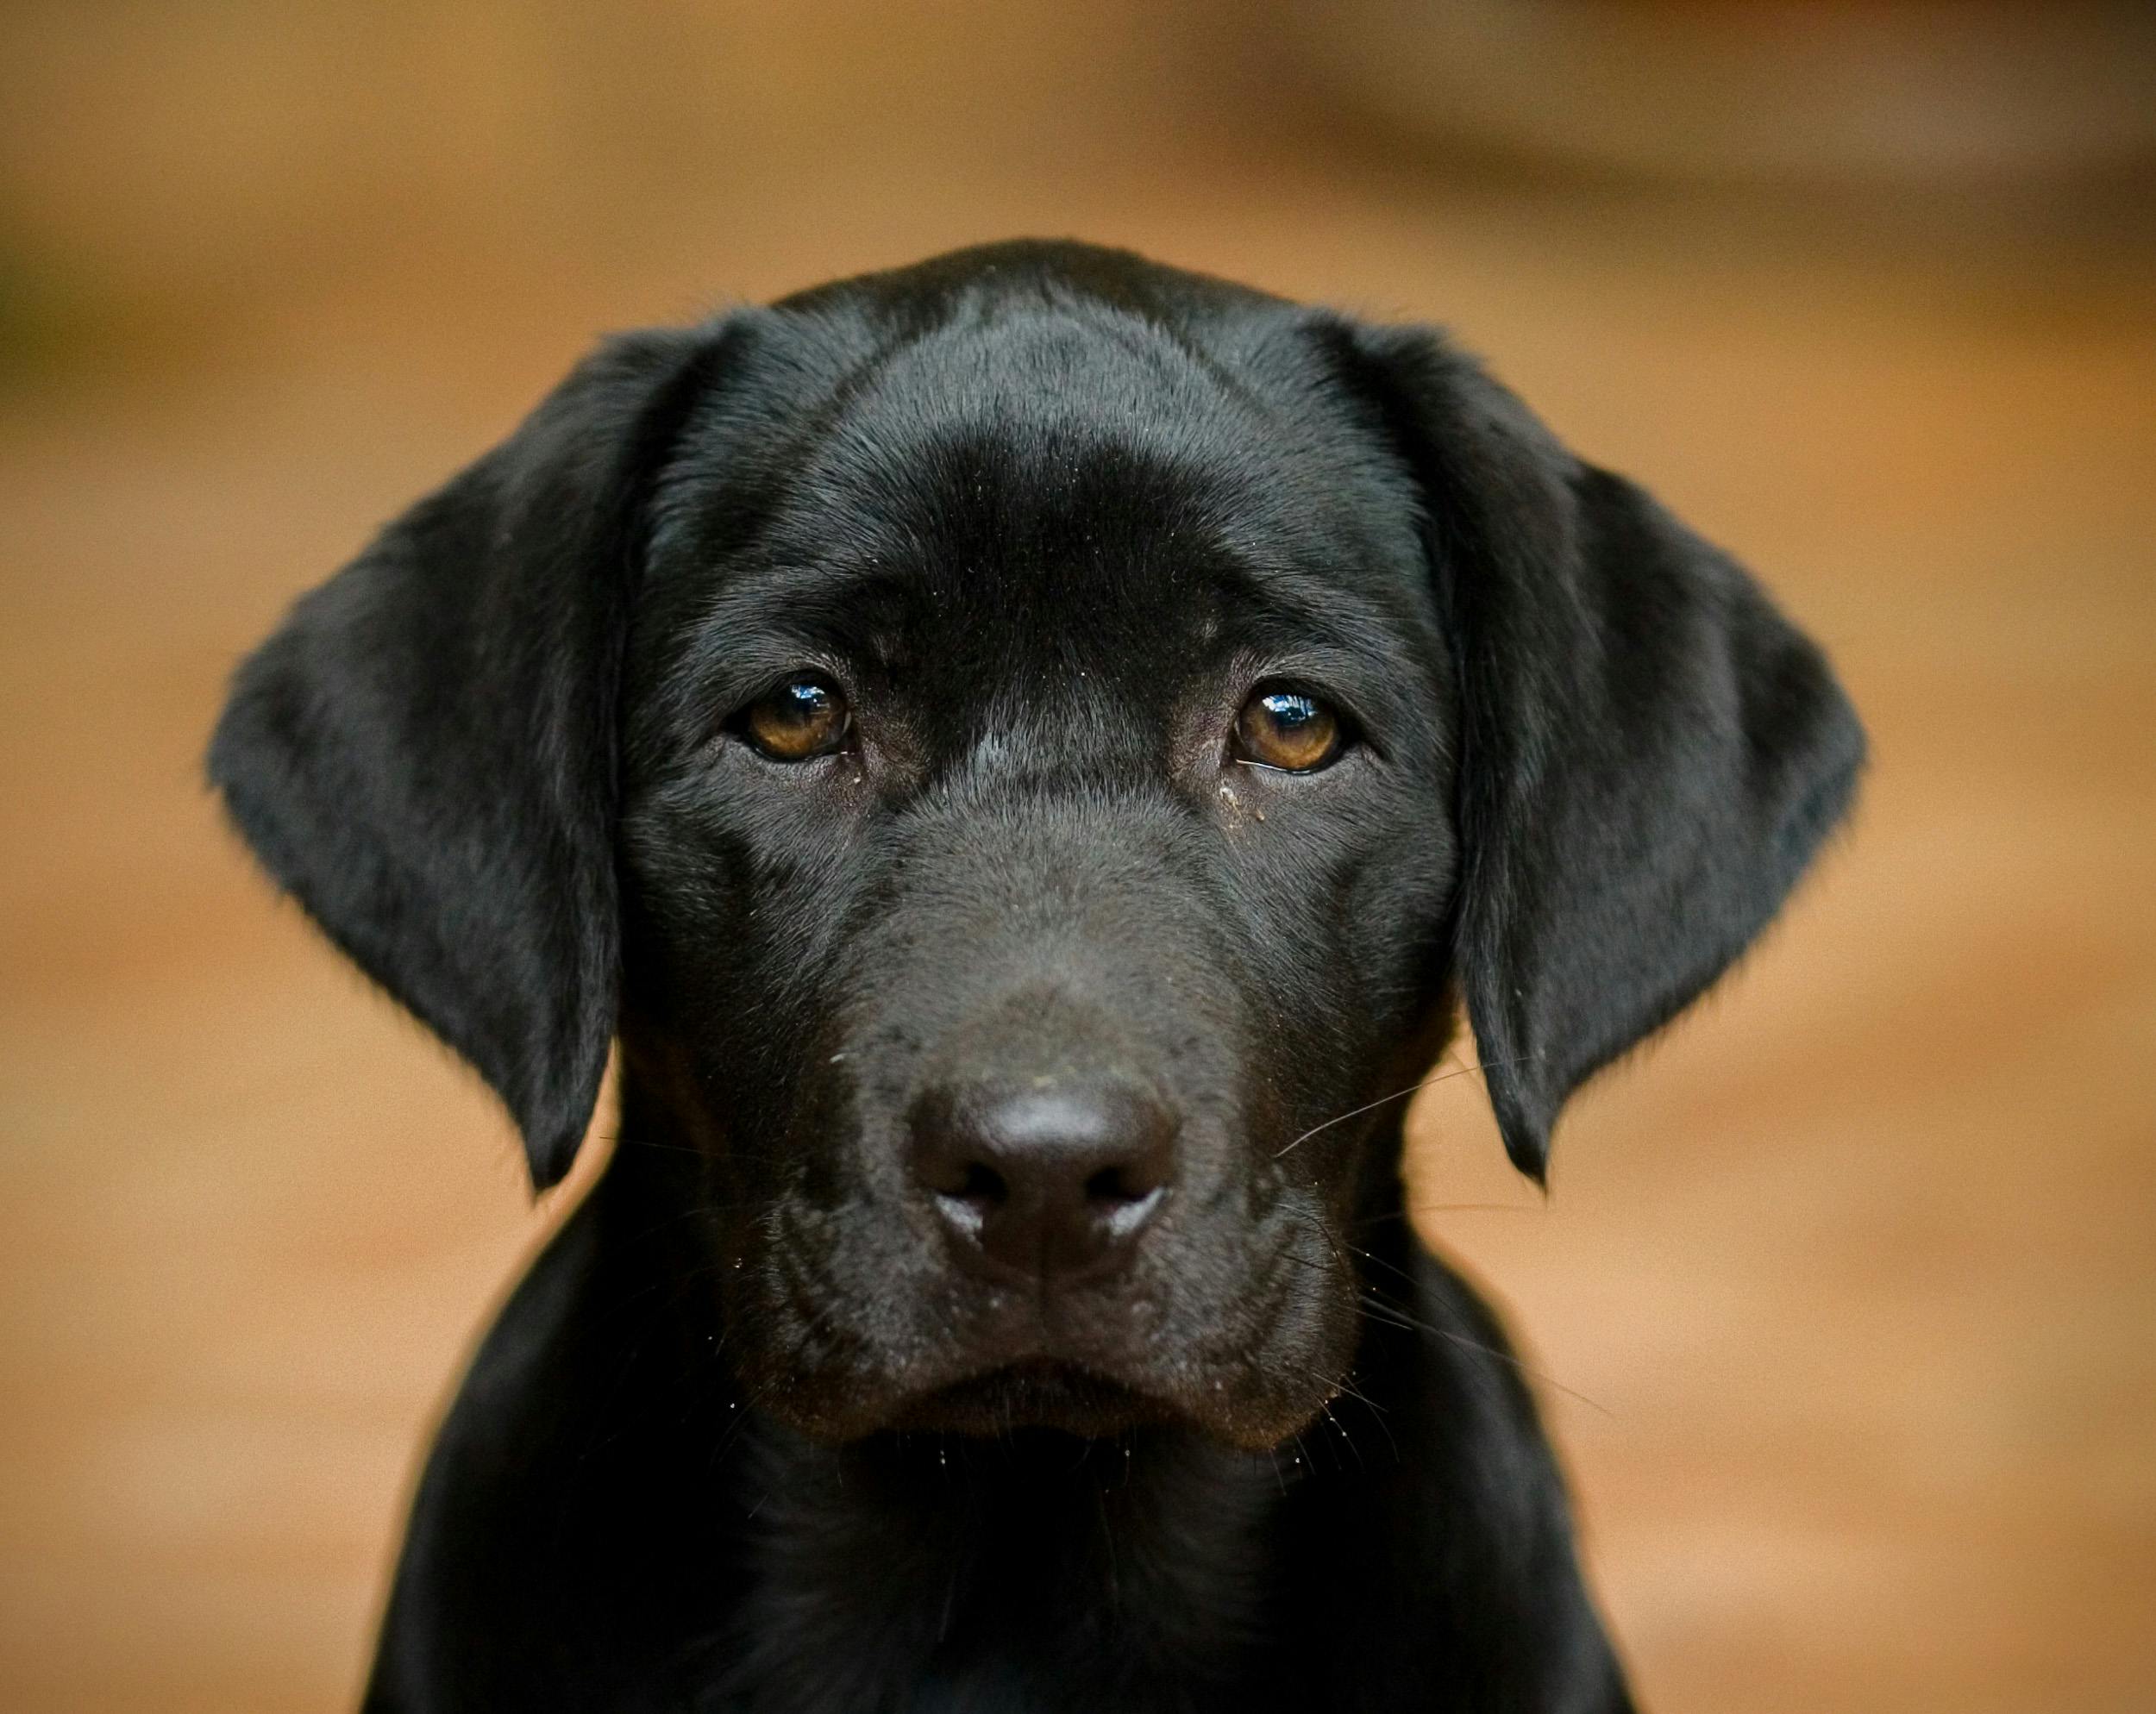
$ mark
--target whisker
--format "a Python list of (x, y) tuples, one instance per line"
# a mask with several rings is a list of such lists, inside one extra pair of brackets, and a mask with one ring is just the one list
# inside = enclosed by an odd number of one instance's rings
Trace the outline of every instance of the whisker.
[(1356, 1313), (1363, 1320), (1374, 1325), (1408, 1333), (1419, 1333), (1425, 1330), (1370, 1305), (1368, 1302), (1358, 1302)]
[(1484, 1073), (1489, 1067), (1518, 1063), (1532, 1055), (1521, 1054), (1437, 1072), (1408, 1086), (1354, 1108), (1313, 1126), (1277, 1151), (1272, 1158), (1277, 1160), (1314, 1135), (1338, 1124), (1414, 1094), (1429, 1085), (1472, 1073)]
[(1420, 1203), (1383, 1213), (1364, 1217), (1357, 1223), (1358, 1227), (1375, 1225), (1428, 1213), (1489, 1212), (1548, 1213), (1547, 1204), (1508, 1203)]
[(1339, 1434), (1343, 1441), (1357, 1459), (1358, 1468), (1368, 1468), (1360, 1452), (1345, 1426), (1332, 1410), (1329, 1401), (1320, 1406), (1322, 1413)]
[(1357, 1400), (1381, 1416), (1387, 1414), (1386, 1408), (1357, 1390), (1344, 1378), (1329, 1377), (1313, 1369), (1309, 1372), (1325, 1380), (1338, 1392)]
[(1455, 1343), (1508, 1364), (1543, 1385), (1573, 1399), (1611, 1420), (1615, 1420), (1615, 1413), (1608, 1407), (1576, 1389), (1558, 1381), (1544, 1371), (1527, 1363), (1512, 1353), (1501, 1350), (1451, 1330), (1432, 1328), (1428, 1330)]
[(756, 1388), (747, 1398), (735, 1400), (735, 1415), (725, 1433), (718, 1438), (707, 1459), (706, 1475), (716, 1470), (724, 1457), (747, 1427), (755, 1407), (774, 1389), (776, 1382), (768, 1381)]
[(1370, 1251), (1351, 1244), (1347, 1247), (1354, 1254), (1385, 1269), (1408, 1285), (1411, 1289), (1420, 1290), (1422, 1283), (1415, 1275)]
[(1614, 1412), (1592, 1398), (1564, 1384), (1510, 1352), (1419, 1318), (1387, 1298), (1374, 1301), (1367, 1292), (1362, 1298), (1366, 1306), (1381, 1307), (1395, 1318), (1393, 1324), (1427, 1334), (1506, 1363), (1539, 1382), (1614, 1420)]
[(1354, 1387), (1346, 1378), (1331, 1376), (1313, 1367), (1308, 1372), (1338, 1393), (1355, 1399), (1371, 1412), (1373, 1419), (1385, 1435), (1397, 1462), (1401, 1456), (1397, 1441), (1386, 1421), (1387, 1410)]
[(661, 1142), (648, 1139), (597, 1133), (602, 1140), (617, 1148), (633, 1148), (686, 1154), (701, 1159), (710, 1158), (705, 1150), (694, 1147)]

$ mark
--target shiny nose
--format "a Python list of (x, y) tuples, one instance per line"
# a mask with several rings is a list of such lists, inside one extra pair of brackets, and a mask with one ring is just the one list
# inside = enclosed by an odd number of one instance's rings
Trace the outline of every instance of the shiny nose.
[(1011, 1085), (980, 1084), (930, 1089), (914, 1104), (910, 1117), (911, 1170), (965, 1266), (992, 1277), (1058, 1286), (1122, 1267), (1167, 1197), (1175, 1164), (1177, 1118), (1143, 1086), (1119, 1078), (1069, 1076)]

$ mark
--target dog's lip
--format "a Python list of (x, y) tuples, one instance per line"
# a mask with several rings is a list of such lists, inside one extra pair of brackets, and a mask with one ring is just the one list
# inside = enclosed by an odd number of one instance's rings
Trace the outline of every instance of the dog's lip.
[(996, 1436), (1017, 1428), (1047, 1426), (1092, 1436), (1116, 1432), (1140, 1424), (1181, 1416), (1170, 1402), (1122, 1377), (1079, 1362), (1044, 1356), (1031, 1356), (981, 1369), (913, 1394), (900, 1403), (888, 1423), (891, 1428)]

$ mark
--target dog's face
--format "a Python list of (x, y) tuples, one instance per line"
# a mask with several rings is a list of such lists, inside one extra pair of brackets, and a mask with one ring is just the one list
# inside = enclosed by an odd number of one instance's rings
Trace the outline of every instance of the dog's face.
[(1848, 793), (1856, 729), (1821, 662), (1742, 575), (1624, 485), (1570, 460), (1509, 398), (1424, 335), (1384, 333), (1119, 256), (1069, 247), (1006, 247), (831, 288), (691, 333), (626, 342), (578, 372), (508, 445), (410, 515), (298, 614), (242, 675), (212, 766), (256, 848), (348, 949), (486, 1073), (523, 1120), (542, 1181), (565, 1167), (615, 1033), (645, 1123), (706, 1163), (702, 1212), (735, 1364), (760, 1404), (814, 1433), (1046, 1423), (1091, 1434), (1164, 1417), (1253, 1446), (1293, 1433), (1348, 1377), (1358, 1322), (1354, 1222), (1389, 1182), (1382, 1104), (1428, 1067), (1464, 985), (1510, 1148), (1535, 1172), (1564, 1094), (1709, 981), (1764, 922)]
[(1426, 1067), (1455, 858), (1449, 823), (1451, 666), (1407, 485), (1323, 382), (1309, 347), (1286, 339), (1224, 377), (1163, 330), (1080, 302), (878, 337), (858, 324), (762, 327), (735, 372), (764, 409), (690, 425), (661, 485), (628, 673), (622, 849), (631, 898), (624, 1042), (712, 1158), (730, 1317), (751, 1384), (783, 1412), (836, 1434), (889, 1423), (1111, 1424), (1135, 1411), (1173, 1409), (1245, 1441), (1271, 1442), (1309, 1417), (1348, 1366), (1357, 1305), (1347, 1253), (1358, 1132), (1324, 1123)]

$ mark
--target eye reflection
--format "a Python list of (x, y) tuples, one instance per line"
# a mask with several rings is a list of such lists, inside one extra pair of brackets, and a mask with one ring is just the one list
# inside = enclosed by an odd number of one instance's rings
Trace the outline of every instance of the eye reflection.
[(1337, 759), (1344, 742), (1343, 723), (1332, 706), (1307, 692), (1291, 688), (1275, 687), (1258, 691), (1244, 704), (1236, 721), (1232, 750), (1238, 760), (1283, 772), (1310, 773)]
[(742, 716), (742, 729), (749, 742), (766, 757), (782, 761), (804, 761), (838, 749), (850, 729), (849, 712), (843, 695), (824, 679), (811, 673), (793, 677), (749, 706)]

